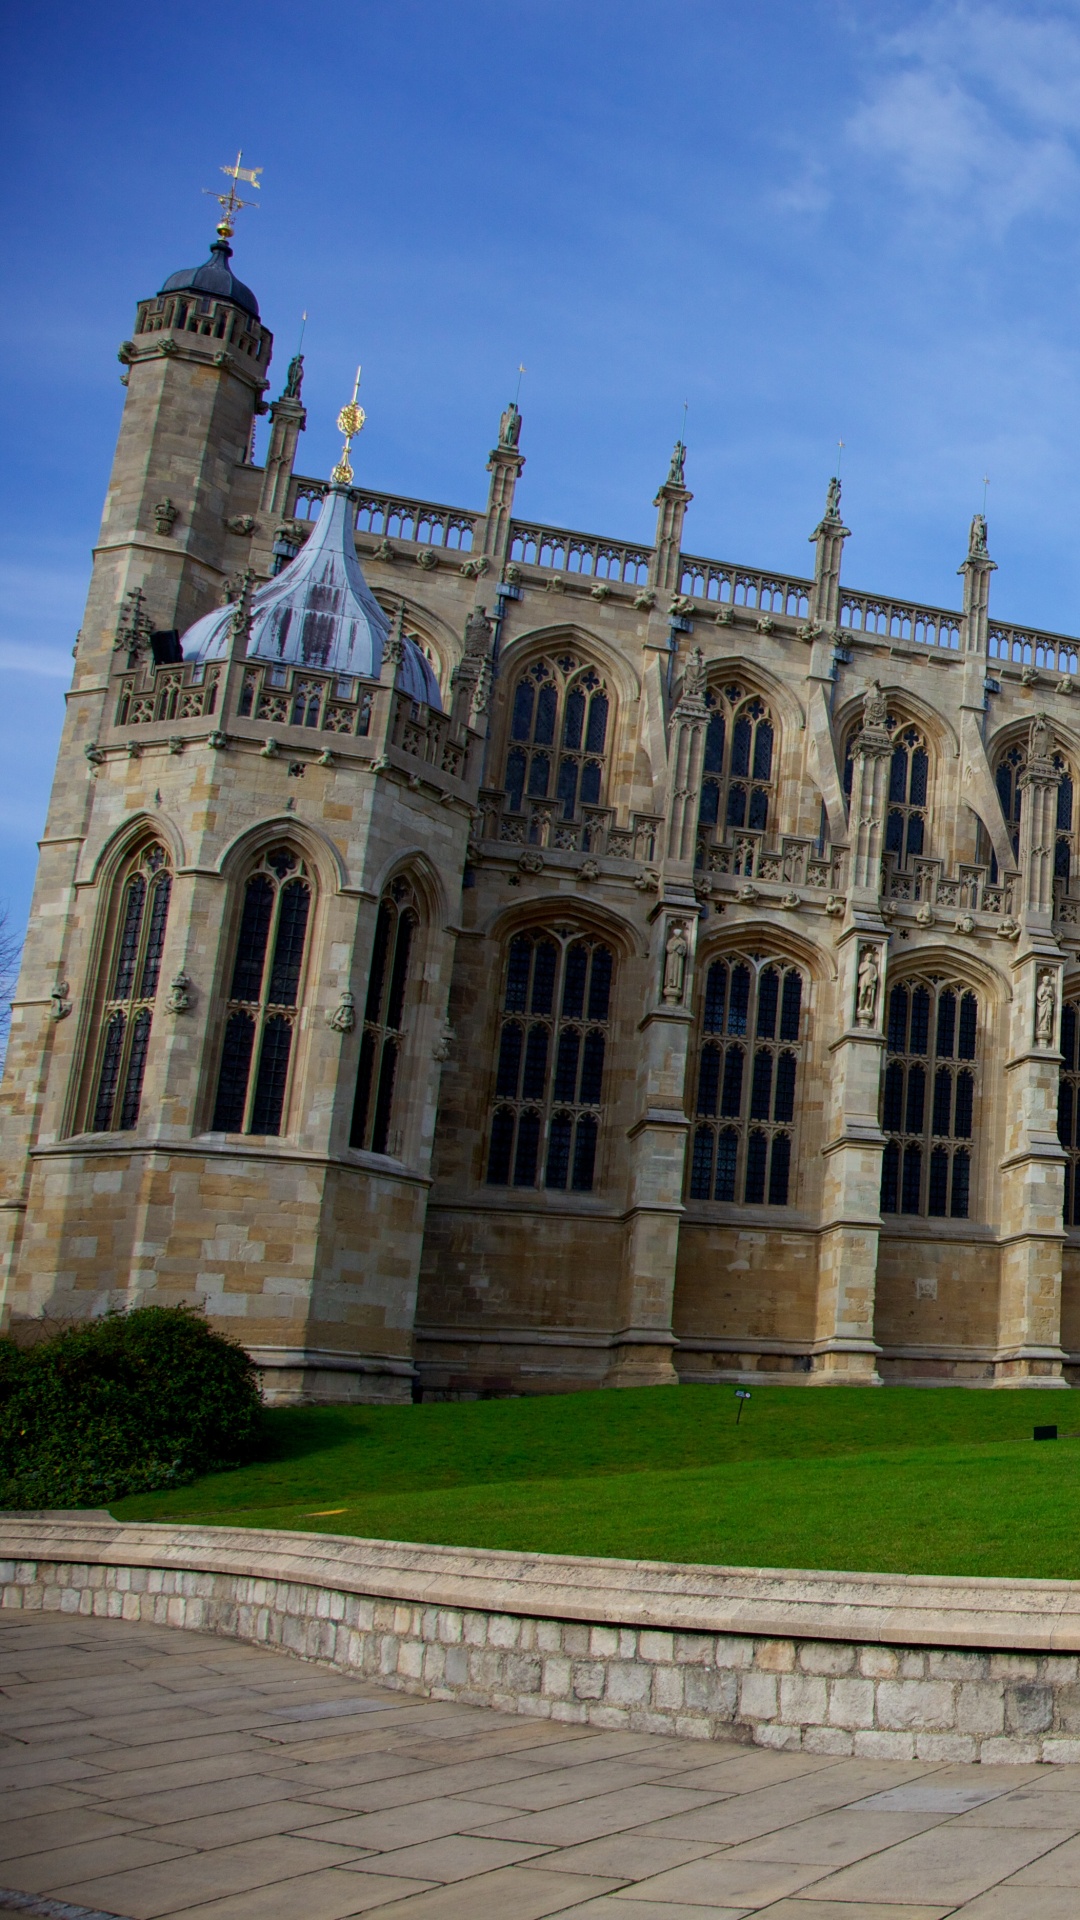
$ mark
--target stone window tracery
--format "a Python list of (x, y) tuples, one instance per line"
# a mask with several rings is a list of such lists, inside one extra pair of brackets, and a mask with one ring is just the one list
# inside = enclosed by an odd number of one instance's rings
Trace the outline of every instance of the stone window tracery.
[(212, 1128), (216, 1131), (274, 1136), (281, 1134), (291, 1071), (312, 899), (312, 883), (305, 863), (292, 847), (278, 846), (264, 854), (246, 882), (229, 992)]
[(383, 1154), (393, 1151), (391, 1128), (398, 1069), (405, 1036), (405, 1019), (413, 947), (421, 919), (415, 894), (408, 881), (400, 877), (392, 883), (379, 905), (369, 973), (350, 1139), (352, 1148)]
[[(918, 727), (899, 720), (891, 713), (885, 722), (894, 742), (889, 771), (884, 851), (894, 854), (898, 866), (905, 866), (912, 857), (922, 855), (927, 849), (928, 807), (930, 760), (926, 737)], [(847, 736), (843, 781), (845, 794), (850, 802), (854, 767), (854, 747), (860, 730), (857, 725)]]
[(594, 1185), (610, 1022), (614, 959), (605, 943), (566, 928), (518, 933), (510, 942), (501, 1013), (493, 1116), (491, 1124), (486, 1177), (488, 1185), (590, 1192)]
[(326, 689), (325, 683), (317, 681), (301, 681), (294, 682), (293, 699), (290, 719), (291, 725), (312, 728), (319, 728), (321, 703)]
[(970, 1206), (979, 1016), (977, 994), (960, 983), (935, 975), (896, 983), (889, 992), (881, 1124), (887, 1137), (882, 1166), (881, 1212), (928, 1217), (968, 1219)]
[(509, 811), (521, 812), (525, 799), (555, 799), (560, 819), (575, 820), (581, 806), (600, 806), (603, 794), (610, 714), (610, 697), (604, 680), (594, 666), (569, 653), (550, 659), (539, 659), (526, 668), (516, 683), (511, 706), (510, 743), (506, 758), (505, 786)]
[(1062, 1011), (1061, 1048), (1063, 1059), (1059, 1083), (1057, 1127), (1059, 1141), (1067, 1156), (1065, 1172), (1063, 1218), (1066, 1227), (1080, 1226), (1080, 1000), (1074, 998), (1065, 1000)]
[[(1022, 792), (1020, 779), (1026, 764), (1026, 756), (1021, 746), (1017, 745), (1007, 750), (1000, 759), (995, 773), (995, 782), (1014, 856), (1018, 861)], [(991, 876), (996, 881), (996, 872)]]
[(143, 847), (128, 860), (117, 881), (115, 917), (103, 975), (105, 989), (94, 1057), (89, 1125), (92, 1132), (129, 1131), (137, 1126), (169, 911), (172, 878), (165, 848), (155, 842)]
[(803, 975), (795, 965), (760, 953), (733, 953), (714, 960), (706, 971), (700, 1010), (688, 1190), (690, 1199), (786, 1206), (790, 1197), (799, 1069), (803, 1053)]
[(734, 683), (708, 689), (704, 698), (710, 713), (705, 739), (699, 824), (704, 827), (733, 827), (766, 830), (774, 787), (775, 727), (770, 711), (761, 699)]
[[(995, 773), (995, 782), (1015, 860), (1019, 862), (1020, 829), (1023, 797), (1021, 778), (1027, 763), (1026, 751), (1022, 745), (1014, 744), (1000, 756)], [(1060, 776), (1057, 792), (1054, 879), (1067, 882), (1072, 869), (1074, 794), (1074, 785), (1070, 765), (1059, 751), (1053, 755), (1053, 764)], [(998, 862), (992, 850), (986, 847), (991, 884), (998, 882)]]

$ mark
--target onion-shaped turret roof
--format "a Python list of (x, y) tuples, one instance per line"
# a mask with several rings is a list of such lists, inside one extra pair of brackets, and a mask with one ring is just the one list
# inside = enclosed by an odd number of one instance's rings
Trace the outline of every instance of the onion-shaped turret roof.
[[(354, 544), (354, 499), (346, 484), (332, 484), (311, 534), (298, 555), (252, 595), (248, 657), (344, 675), (378, 679), (391, 623), (365, 581)], [(228, 658), (234, 608), (227, 605), (201, 617), (182, 638), (183, 659), (208, 661)], [(440, 711), (441, 701), (435, 673), (415, 640), (403, 635), (403, 649), (395, 684), (411, 697)]]
[(220, 236), (212, 243), (209, 260), (197, 267), (179, 270), (168, 277), (160, 291), (161, 296), (172, 293), (189, 291), (197, 294), (229, 301), (256, 319), (259, 319), (259, 307), (254, 293), (234, 276), (229, 265), (232, 254), (227, 238)]

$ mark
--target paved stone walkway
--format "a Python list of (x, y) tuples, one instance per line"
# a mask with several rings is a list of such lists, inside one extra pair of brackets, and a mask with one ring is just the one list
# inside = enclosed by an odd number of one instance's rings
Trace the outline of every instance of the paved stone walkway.
[(795, 1920), (1077, 1920), (1080, 1915), (1080, 1768), (944, 1766), (858, 1761), (569, 1727), (383, 1691), (288, 1657), (201, 1634), (80, 1617), (0, 1612), (0, 1910), (48, 1912), (53, 1901), (133, 1920), (184, 1914), (204, 1920), (336, 1920), (374, 1912), (390, 1920), (526, 1920), (568, 1912), (577, 1920), (732, 1920), (748, 1914)]

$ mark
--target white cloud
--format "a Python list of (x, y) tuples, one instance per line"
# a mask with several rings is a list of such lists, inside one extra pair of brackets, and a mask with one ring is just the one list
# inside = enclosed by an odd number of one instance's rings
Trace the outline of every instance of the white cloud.
[[(72, 648), (85, 599), (88, 568), (74, 560), (66, 549), (43, 541), (32, 545), (29, 560), (0, 564), (0, 670), (67, 682), (72, 674)], [(5, 745), (8, 717), (0, 711), (0, 750)]]
[(872, 58), (873, 75), (866, 96), (847, 123), (847, 137), (857, 151), (893, 168), (912, 199), (952, 208), (998, 233), (1022, 215), (1060, 211), (1079, 194), (1080, 174), (1076, 145), (1080, 124), (1080, 24), (1059, 16), (1039, 20), (1025, 10), (962, 2), (933, 7), (917, 24), (879, 44)]
[(795, 177), (771, 195), (772, 203), (779, 211), (797, 216), (818, 215), (825, 212), (832, 199), (825, 165), (818, 159), (808, 157)]
[(70, 680), (72, 672), (72, 660), (70, 648), (66, 655), (62, 650), (45, 645), (35, 646), (29, 643), (11, 642), (0, 638), (0, 671), (11, 671), (64, 681)]

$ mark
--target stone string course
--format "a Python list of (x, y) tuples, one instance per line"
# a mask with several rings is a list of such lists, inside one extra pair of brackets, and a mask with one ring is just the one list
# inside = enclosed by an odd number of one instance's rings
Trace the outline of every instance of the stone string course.
[(769, 1748), (892, 1760), (1080, 1763), (1080, 1659), (1077, 1655), (904, 1646), (630, 1627), (389, 1599), (316, 1585), (227, 1572), (26, 1558), (0, 1561), (2, 1604), (7, 1609), (54, 1611), (208, 1631), (285, 1651), (410, 1692), (570, 1723), (662, 1733), (701, 1740), (736, 1736)]

